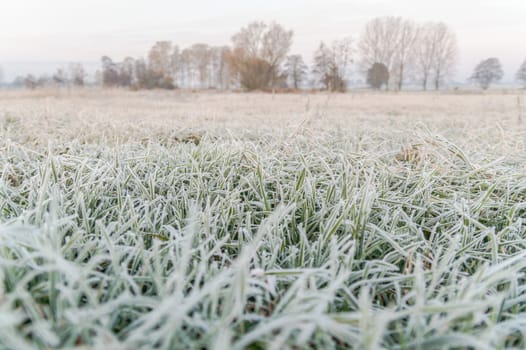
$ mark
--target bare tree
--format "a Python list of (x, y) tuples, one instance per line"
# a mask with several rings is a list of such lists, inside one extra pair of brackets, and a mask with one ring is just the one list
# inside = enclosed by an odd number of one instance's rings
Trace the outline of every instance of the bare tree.
[(216, 87), (223, 89), (228, 89), (232, 78), (230, 68), (228, 62), (228, 58), (232, 52), (228, 46), (221, 46), (219, 47), (212, 47), (212, 55), (214, 78)]
[(287, 57), (287, 62), (286, 60), (285, 66), (289, 79), (292, 83), (293, 89), (298, 89), (300, 85), (304, 80), (307, 74), (307, 67), (301, 55), (292, 55)]
[[(404, 55), (400, 54), (400, 39), (404, 21), (399, 17), (382, 17), (373, 19), (367, 23), (359, 41), (358, 48), (360, 56), (361, 67), (363, 71), (367, 71), (375, 63), (383, 63), (389, 70), (389, 72), (393, 72), (397, 60), (406, 59), (405, 51), (410, 52), (409, 48), (404, 48)], [(407, 37), (406, 42), (412, 42)], [(404, 68), (402, 65), (402, 76), (404, 72)]]
[(33, 75), (32, 74), (28, 74), (24, 79), (24, 85), (26, 89), (34, 90), (35, 89), (38, 87), (38, 83), (37, 78)]
[(380, 90), (382, 86), (387, 85), (389, 80), (389, 72), (387, 67), (382, 63), (374, 63), (372, 67), (368, 70), (367, 75), (367, 83), (374, 89)]
[(208, 56), (208, 63), (207, 67), (208, 73), (208, 87), (211, 88), (227, 89), (230, 84), (230, 71), (228, 61), (231, 52), (229, 46), (219, 46), (215, 47), (209, 47)]
[(69, 69), (70, 73), (71, 81), (74, 86), (84, 86), (85, 84), (86, 73), (82, 64), (80, 63), (71, 63)]
[(345, 91), (347, 87), (347, 77), (350, 65), (353, 61), (352, 56), (353, 52), (352, 41), (349, 37), (342, 40), (333, 42), (332, 46), (328, 46), (322, 42), (315, 53), (314, 60), (313, 74), (316, 78), (318, 82), (322, 84), (327, 90), (334, 91)]
[(274, 22), (275, 23), (271, 23), (263, 37), (263, 58), (270, 64), (271, 70), (271, 85), (273, 88), (280, 78), (281, 73), (279, 70), (285, 59), (289, 51), (292, 44), (293, 30), (285, 30), (281, 25)]
[(195, 65), (193, 61), (193, 54), (191, 49), (187, 48), (181, 52), (180, 61), (180, 71), (182, 82), (182, 84), (188, 87), (193, 88), (196, 81), (196, 72)]
[(152, 89), (156, 86), (157, 82), (154, 78), (150, 73), (147, 66), (145, 59), (141, 58), (134, 61), (134, 72), (136, 81), (136, 85), (137, 89)]
[(432, 71), (434, 78), (434, 84), (435, 90), (439, 90), (441, 85), (445, 79), (454, 73), (454, 69), (458, 59), (458, 46), (455, 33), (451, 31), (447, 25), (443, 23), (437, 23), (434, 25), (433, 36), (433, 40), (435, 48), (435, 52), (432, 62)]
[[(102, 69), (100, 73), (101, 77), (100, 78), (104, 87), (129, 87), (144, 88), (142, 84), (143, 80), (139, 81), (137, 71), (136, 63), (134, 59), (130, 57), (125, 58), (123, 62), (115, 62), (110, 58), (105, 55), (102, 59)], [(146, 74), (147, 68), (144, 66), (145, 70), (141, 73)], [(144, 78), (144, 75), (140, 78)]]
[(267, 25), (264, 22), (258, 21), (249, 24), (245, 27), (241, 28), (239, 32), (232, 37), (232, 41), (234, 45), (234, 49), (242, 49), (245, 55), (249, 57), (260, 57), (262, 54), (263, 41), (263, 37), (267, 29)]
[(123, 87), (130, 87), (137, 83), (135, 68), (135, 59), (131, 57), (126, 57), (123, 62), (118, 65), (119, 75), (119, 85)]
[(434, 33), (435, 27), (435, 23), (426, 23), (420, 27), (418, 40), (415, 46), (415, 62), (416, 74), (422, 85), (422, 90), (427, 90), (428, 82), (431, 76), (433, 67), (433, 61), (435, 58), (437, 47)]
[(526, 89), (526, 60), (525, 60), (520, 67), (516, 74), (516, 77), (517, 81), (521, 82)]
[(398, 26), (398, 33), (397, 44), (394, 55), (393, 68), (396, 79), (396, 82), (398, 90), (402, 90), (407, 73), (409, 71), (414, 67), (414, 54), (415, 46), (418, 40), (419, 34), (419, 29), (414, 22), (407, 20), (399, 20), (399, 19), (393, 22), (393, 26)]
[(482, 61), (476, 66), (472, 75), (470, 79), (476, 82), (484, 90), (488, 89), (491, 85), (493, 83), (501, 80), (504, 74), (501, 64), (498, 58), (489, 58)]
[(321, 42), (318, 48), (315, 52), (313, 61), (312, 74), (315, 78), (317, 83), (322, 84), (326, 90), (330, 90), (331, 86), (331, 78), (333, 62), (332, 61), (332, 55), (328, 46), (323, 42)]
[[(260, 89), (270, 87), (274, 88), (278, 81), (282, 76), (280, 69), (292, 44), (293, 32), (284, 29), (281, 25), (274, 22), (269, 25), (262, 22), (252, 22), (246, 27), (244, 27), (232, 37), (234, 46), (229, 60), (232, 68), (236, 69), (242, 84), (249, 81), (253, 83), (258, 82), (266, 85), (258, 87)], [(247, 77), (242, 75), (245, 74), (267, 74), (269, 77)], [(256, 66), (249, 67), (251, 64)]]
[(153, 45), (148, 54), (148, 68), (146, 72), (150, 75), (148, 78), (148, 88), (157, 88), (170, 89), (175, 88), (173, 77), (174, 76), (173, 67), (173, 48), (171, 42), (167, 41), (158, 41)]
[(102, 83), (104, 87), (114, 87), (119, 85), (119, 72), (117, 66), (110, 57), (106, 56), (101, 57), (102, 69)]
[(211, 66), (211, 48), (206, 44), (195, 44), (190, 48), (192, 59), (192, 63), (198, 73), (199, 81), (199, 87), (202, 88), (210, 87), (210, 78), (211, 74), (210, 70)]
[[(252, 22), (245, 27), (241, 28), (239, 32), (232, 36), (233, 47), (228, 56), (228, 65), (241, 86), (246, 89), (260, 89), (268, 87), (268, 76), (255, 78), (247, 75), (262, 71), (266, 75), (269, 73), (261, 67), (250, 67), (250, 65), (257, 65), (262, 66), (261, 58), (262, 54), (263, 36), (267, 26), (264, 22)], [(251, 87), (254, 81), (262, 83), (260, 86)]]
[(444, 23), (429, 23), (419, 27), (413, 22), (397, 17), (380, 17), (368, 22), (362, 35), (358, 46), (361, 58), (362, 69), (369, 69), (375, 63), (382, 63), (388, 68), (390, 75), (390, 84), (395, 83), (398, 90), (401, 90), (408, 73), (415, 69), (422, 82), (422, 86), (426, 89), (430, 79), (433, 79), (434, 87), (438, 90), (445, 79), (453, 73), (458, 56), (456, 36)]
[(181, 78), (181, 54), (179, 46), (175, 45), (173, 48), (173, 51), (171, 57), (171, 69), (174, 82), (175, 85), (178, 86), (182, 87), (183, 85)]
[(125, 58), (121, 63), (115, 63), (107, 57), (103, 58), (103, 69), (102, 73), (104, 85), (109, 86), (131, 87), (135, 89), (152, 89), (156, 88), (171, 89), (175, 87), (173, 83), (174, 68), (173, 63), (173, 51), (172, 44), (167, 41), (159, 41), (154, 44), (148, 53), (148, 61), (141, 59), (136, 60), (130, 57)]
[(160, 75), (164, 77), (172, 77), (172, 69), (173, 67), (172, 62), (173, 48), (171, 42), (167, 41), (158, 41), (153, 45), (148, 54), (148, 65), (149, 69), (155, 73)]
[(419, 36), (414, 50), (416, 71), (418, 79), (420, 80), (423, 90), (427, 90), (428, 85), (431, 79), (435, 89), (439, 90), (443, 82), (454, 73), (455, 67), (458, 60), (458, 48), (456, 36), (446, 24), (439, 22), (428, 22), (420, 27), (419, 32)]
[(53, 83), (59, 86), (63, 86), (68, 84), (69, 83), (69, 79), (66, 71), (62, 68), (57, 68), (56, 72), (54, 73), (52, 77)]

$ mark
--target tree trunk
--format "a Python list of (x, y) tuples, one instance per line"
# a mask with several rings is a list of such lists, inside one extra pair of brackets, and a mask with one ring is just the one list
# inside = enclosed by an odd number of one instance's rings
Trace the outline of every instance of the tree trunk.
[(426, 91), (427, 89), (427, 87), (428, 77), (426, 73), (423, 78), (423, 91)]
[(401, 91), (403, 87), (404, 68), (404, 67), (403, 63), (402, 65), (401, 63), (399, 73), (398, 90)]
[(299, 81), (298, 77), (297, 72), (294, 72), (294, 77), (293, 75), (294, 83), (294, 87), (297, 91), (298, 87), (298, 79)]

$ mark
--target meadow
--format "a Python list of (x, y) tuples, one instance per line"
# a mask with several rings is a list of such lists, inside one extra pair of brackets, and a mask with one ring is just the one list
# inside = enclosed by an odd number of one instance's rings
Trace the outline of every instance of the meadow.
[(491, 92), (391, 93), (353, 92), (343, 94), (309, 93), (287, 94), (86, 90), (0, 91), (0, 349), (497, 349), (526, 348), (526, 116), (524, 91)]

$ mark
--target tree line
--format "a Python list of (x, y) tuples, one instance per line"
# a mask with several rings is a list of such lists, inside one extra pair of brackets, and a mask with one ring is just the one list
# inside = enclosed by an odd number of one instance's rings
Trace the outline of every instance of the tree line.
[[(276, 22), (266, 23), (258, 21), (250, 23), (232, 36), (230, 46), (214, 46), (198, 43), (184, 49), (168, 41), (159, 41), (153, 45), (144, 58), (128, 57), (121, 61), (115, 61), (106, 55), (101, 58), (101, 69), (96, 72), (94, 81), (105, 87), (117, 87), (135, 89), (172, 89), (179, 88), (202, 89), (238, 89), (251, 90), (298, 89), (308, 86), (334, 91), (345, 91), (352, 73), (357, 71), (372, 89), (402, 90), (409, 84), (419, 84), (422, 90), (442, 88), (455, 73), (459, 52), (456, 34), (443, 22), (419, 23), (399, 17), (380, 17), (368, 21), (356, 42), (349, 37), (329, 43), (322, 41), (314, 52), (310, 69), (301, 55), (290, 54), (294, 33)], [(85, 85), (86, 73), (80, 63), (73, 63), (67, 68), (59, 68), (51, 77), (45, 76), (38, 78), (31, 75), (17, 78), (16, 83), (32, 89), (43, 85), (80, 86)], [(470, 80), (485, 90), (503, 77), (502, 67), (498, 58), (488, 58), (476, 66)], [(526, 60), (517, 72), (516, 79), (526, 86)]]
[(102, 59), (102, 81), (104, 86), (113, 87), (117, 86), (141, 89), (158, 88), (242, 88), (248, 90), (269, 90), (279, 88), (299, 88), (307, 83), (333, 91), (345, 91), (353, 64), (357, 62), (359, 71), (364, 73), (367, 82), (371, 87), (401, 90), (408, 81), (418, 81), (425, 90), (432, 81), (434, 89), (439, 89), (445, 80), (453, 74), (458, 55), (456, 36), (445, 23), (429, 23), (421, 24), (398, 17), (380, 17), (368, 22), (357, 43), (349, 37), (329, 43), (321, 42), (313, 55), (313, 64), (310, 71), (301, 55), (289, 55), (293, 40), (293, 32), (276, 23), (253, 22), (242, 28), (231, 37), (231, 46), (212, 47), (205, 44), (196, 44), (183, 50), (169, 42), (158, 42), (150, 49), (146, 60), (127, 58), (121, 62), (113, 62), (108, 56)]
[(53, 75), (42, 75), (38, 77), (32, 74), (29, 74), (25, 76), (18, 76), (9, 84), (14, 87), (24, 87), (32, 90), (40, 87), (53, 86), (68, 86), (83, 87), (86, 83), (87, 74), (82, 64), (77, 62), (73, 62), (66, 67), (58, 67)]
[[(232, 37), (232, 46), (210, 46), (206, 44), (199, 43), (183, 49), (167, 41), (162, 41), (155, 43), (148, 53), (146, 59), (142, 58), (135, 59), (130, 57), (125, 58), (122, 62), (114, 62), (110, 57), (102, 57), (102, 69), (100, 73), (103, 86), (108, 87), (129, 87), (135, 89), (145, 89), (162, 88), (166, 89), (181, 88), (204, 89), (212, 88), (217, 89), (243, 88), (249, 90), (285, 87), (284, 81), (289, 77), (284, 71), (284, 65), (292, 43), (293, 32), (276, 23), (267, 24), (262, 22), (254, 22), (242, 29)], [(296, 64), (296, 85), (305, 77)]]

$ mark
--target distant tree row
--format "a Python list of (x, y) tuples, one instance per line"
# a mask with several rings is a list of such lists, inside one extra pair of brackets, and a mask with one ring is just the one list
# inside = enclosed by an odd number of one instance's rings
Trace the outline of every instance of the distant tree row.
[[(105, 87), (122, 87), (134, 89), (172, 89), (179, 88), (202, 89), (224, 89), (241, 88), (247, 90), (273, 90), (277, 88), (287, 88), (298, 89), (308, 85), (332, 91), (345, 91), (352, 71), (357, 71), (364, 75), (367, 83), (373, 89), (389, 89), (402, 90), (408, 83), (420, 85), (423, 90), (430, 88), (439, 89), (454, 75), (459, 53), (456, 35), (446, 24), (439, 22), (418, 23), (398, 17), (381, 17), (370, 20), (365, 26), (356, 43), (349, 37), (329, 43), (321, 42), (314, 53), (311, 68), (307, 67), (302, 56), (297, 54), (289, 55), (294, 33), (277, 23), (251, 22), (232, 36), (230, 46), (214, 46), (198, 43), (186, 48), (181, 48), (168, 41), (155, 42), (144, 59), (128, 57), (118, 63), (106, 55), (101, 58), (102, 67), (96, 74), (96, 81)], [(81, 86), (85, 84), (86, 72), (80, 63), (73, 63), (67, 68), (58, 68), (53, 76), (44, 76), (37, 78), (32, 75), (17, 78), (14, 83), (32, 89), (45, 85), (64, 86)], [(503, 78), (502, 66), (497, 58), (488, 58), (478, 65), (469, 79), (485, 90)], [(526, 60), (516, 74), (516, 79), (526, 86)]]
[[(504, 74), (500, 60), (497, 58), (493, 57), (484, 60), (479, 63), (475, 68), (470, 78), (470, 80), (477, 84), (484, 90), (488, 89), (491, 85), (499, 81), (503, 78)], [(526, 59), (521, 65), (515, 76), (516, 80), (522, 84), (526, 89)]]
[(70, 63), (68, 68), (57, 68), (56, 72), (52, 76), (44, 75), (37, 77), (32, 74), (29, 74), (25, 76), (19, 76), (15, 78), (11, 85), (15, 87), (24, 87), (31, 90), (42, 87), (53, 86), (59, 87), (72, 86), (80, 87), (85, 85), (85, 81), (87, 74), (82, 64), (80, 63)]
[(152, 89), (156, 88), (171, 89), (178, 87), (199, 88), (215, 88), (228, 89), (230, 81), (229, 77), (230, 73), (227, 63), (227, 55), (231, 50), (227, 47), (214, 47), (203, 44), (196, 44), (183, 50), (167, 41), (159, 41), (149, 51), (147, 59), (140, 58), (136, 59), (128, 57), (121, 62), (115, 62), (105, 55), (102, 59), (102, 69), (99, 73), (101, 82), (105, 87), (130, 87), (136, 89)]
[(283, 85), (289, 75), (284, 71), (285, 61), (297, 87), (304, 76), (304, 65), (301, 57), (291, 57), (287, 60), (287, 54), (292, 43), (292, 31), (288, 31), (276, 23), (266, 24), (262, 22), (254, 22), (243, 28), (232, 38), (233, 46), (211, 46), (199, 43), (188, 48), (182, 49), (168, 41), (157, 42), (150, 50), (146, 59), (140, 58), (136, 59), (128, 58), (121, 62), (114, 62), (108, 57), (102, 57), (102, 84), (107, 87), (130, 87), (138, 89), (150, 89), (157, 88), (172, 89), (178, 87), (206, 89), (207, 88), (228, 89), (234, 87), (242, 87), (249, 90), (272, 88)]
[(424, 90), (432, 82), (435, 89), (439, 89), (443, 83), (454, 71), (458, 55), (457, 41), (454, 33), (444, 23), (432, 23), (420, 24), (397, 17), (384, 17), (374, 19), (367, 23), (356, 48), (351, 38), (347, 38), (328, 44), (321, 42), (313, 57), (313, 66), (310, 73), (301, 55), (288, 55), (292, 44), (293, 32), (276, 23), (252, 22), (232, 36), (232, 46), (211, 47), (205, 44), (197, 44), (182, 50), (167, 41), (158, 42), (153, 46), (145, 59), (126, 58), (123, 62), (115, 63), (108, 56), (102, 59), (102, 81), (105, 86), (127, 86), (139, 89), (187, 87), (186, 88), (224, 88), (239, 87), (249, 90), (283, 87), (299, 88), (311, 76), (314, 84), (333, 91), (344, 91), (348, 84), (351, 65), (357, 60), (360, 70), (366, 75), (368, 84), (374, 88), (390, 87), (400, 90), (408, 80), (419, 80)]

